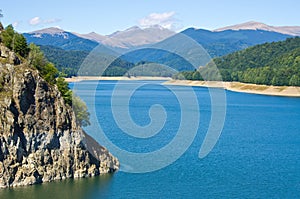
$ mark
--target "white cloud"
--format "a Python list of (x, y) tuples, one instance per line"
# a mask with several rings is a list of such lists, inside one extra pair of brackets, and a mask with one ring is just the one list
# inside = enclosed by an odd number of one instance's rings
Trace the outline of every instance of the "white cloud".
[(33, 18), (29, 21), (30, 26), (31, 25), (35, 25), (33, 26), (40, 24), (41, 22), (40, 17), (35, 17)]
[(32, 18), (29, 22), (29, 24), (34, 26), (39, 25), (51, 24), (56, 23), (61, 21), (61, 19), (58, 19), (56, 18), (43, 20), (39, 17), (36, 17)]
[(176, 13), (172, 11), (173, 12), (157, 13), (152, 13), (146, 17), (139, 20), (139, 24), (140, 26), (146, 28), (155, 25), (159, 25), (165, 28), (170, 29), (176, 29), (178, 25), (177, 23), (178, 21), (175, 17), (175, 15)]

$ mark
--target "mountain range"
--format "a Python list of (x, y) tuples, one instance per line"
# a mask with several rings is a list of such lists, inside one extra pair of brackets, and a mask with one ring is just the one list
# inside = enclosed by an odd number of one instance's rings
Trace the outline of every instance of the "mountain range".
[(81, 34), (73, 32), (69, 32), (58, 28), (53, 27), (35, 31), (28, 33), (24, 33), (24, 35), (29, 42), (32, 42), (38, 45), (50, 45), (61, 48), (67, 50), (91, 50), (98, 45), (101, 44), (108, 47), (116, 49), (129, 49), (134, 47), (147, 45), (159, 42), (177, 33), (171, 31), (160, 26), (156, 25), (148, 28), (142, 29), (136, 26), (134, 26), (123, 31), (117, 31), (109, 35), (101, 35), (97, 33), (93, 32), (86, 34)]
[(104, 45), (112, 47), (125, 48), (129, 48), (151, 44), (159, 42), (177, 33), (174, 32), (157, 25), (151, 27), (143, 29), (137, 26), (134, 26), (123, 31), (118, 31), (106, 36), (101, 35), (94, 32), (92, 32), (88, 34), (83, 34), (73, 33), (76, 35), (82, 38), (88, 39), (94, 41), (95, 41)]
[[(86, 54), (97, 47), (98, 51), (116, 55), (123, 55), (122, 58), (126, 61), (135, 64), (142, 61), (147, 62), (153, 62), (168, 65), (179, 71), (192, 69), (192, 67), (180, 58), (179, 60), (169, 53), (157, 49), (163, 46), (168, 46), (168, 49), (186, 49), (192, 52), (196, 47), (189, 47), (188, 41), (185, 41), (182, 36), (187, 36), (201, 45), (212, 58), (222, 56), (259, 44), (281, 41), (291, 37), (300, 36), (300, 27), (296, 26), (288, 26), (276, 27), (257, 22), (249, 22), (217, 29), (212, 31), (203, 29), (189, 28), (177, 33), (173, 32), (158, 25), (143, 29), (139, 27), (134, 26), (123, 31), (118, 31), (108, 35), (103, 35), (93, 32), (86, 34), (82, 34), (71, 32), (56, 28), (49, 28), (28, 33), (23, 33), (29, 43), (34, 43), (41, 46), (47, 46), (45, 54), (50, 61), (55, 63), (59, 63), (63, 60), (67, 60), (71, 58), (73, 53), (79, 58), (81, 53), (76, 51), (81, 51), (82, 57), (88, 56)], [(74, 68), (78, 68), (82, 61), (75, 64)], [(71, 51), (64, 55), (61, 50)], [(208, 60), (206, 58), (202, 64), (205, 65)]]

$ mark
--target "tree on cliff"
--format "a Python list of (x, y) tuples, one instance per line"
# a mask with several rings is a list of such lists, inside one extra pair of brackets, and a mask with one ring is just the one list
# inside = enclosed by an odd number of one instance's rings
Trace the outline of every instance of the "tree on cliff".
[(18, 33), (14, 31), (14, 29), (12, 25), (8, 25), (1, 33), (1, 39), (5, 46), (12, 50), (16, 53), (25, 58), (28, 56), (29, 50), (26, 39), (25, 38), (23, 35)]
[(73, 95), (72, 104), (73, 109), (75, 113), (77, 124), (81, 126), (86, 126), (90, 125), (90, 123), (89, 119), (90, 113), (89, 114), (88, 109), (84, 101), (82, 101), (80, 97)]

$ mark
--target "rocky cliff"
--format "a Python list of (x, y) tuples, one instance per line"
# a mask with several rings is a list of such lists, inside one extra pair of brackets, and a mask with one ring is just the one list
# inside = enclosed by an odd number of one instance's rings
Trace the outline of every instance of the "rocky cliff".
[(116, 171), (119, 166), (118, 160), (83, 131), (76, 123), (74, 114), (70, 107), (64, 103), (64, 101), (56, 86), (51, 86), (40, 77), (37, 71), (27, 66), (26, 61), (22, 61), (12, 52), (0, 44), (0, 187), (11, 187), (25, 185), (29, 185), (68, 178), (87, 177)]

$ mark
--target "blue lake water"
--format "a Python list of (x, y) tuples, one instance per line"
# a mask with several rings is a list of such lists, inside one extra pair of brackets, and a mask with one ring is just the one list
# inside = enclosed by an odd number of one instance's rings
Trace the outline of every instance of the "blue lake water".
[[(123, 169), (113, 175), (108, 175), (87, 179), (69, 180), (28, 187), (0, 190), (0, 198), (113, 198), (300, 198), (300, 98), (293, 98), (266, 96), (226, 91), (226, 116), (223, 131), (216, 145), (208, 155), (202, 159), (198, 158), (200, 148), (209, 126), (211, 115), (211, 102), (208, 88), (171, 86), (167, 88), (155, 82), (147, 81), (132, 94), (129, 103), (130, 116), (137, 125), (145, 126), (150, 123), (149, 110), (152, 105), (159, 104), (165, 109), (166, 121), (160, 132), (146, 139), (136, 138), (125, 133), (121, 129), (112, 112), (112, 96), (122, 98), (126, 94), (126, 90), (114, 92), (116, 84), (133, 84), (142, 82), (92, 81), (76, 83), (76, 88), (80, 91), (80, 95), (88, 105), (90, 109), (96, 110), (96, 120), (92, 118), (92, 126), (86, 128), (86, 131), (100, 142), (96, 126), (97, 121), (108, 139), (115, 145), (127, 151), (135, 153), (149, 153), (160, 149), (169, 143), (174, 138), (180, 125), (182, 112), (179, 101), (173, 91), (184, 93), (192, 88), (198, 100), (200, 118), (197, 122), (199, 126), (196, 137), (181, 157), (168, 166), (156, 171), (145, 173), (132, 173), (124, 172), (124, 168), (129, 165), (122, 165)], [(153, 160), (153, 164), (168, 158), (167, 156), (162, 156), (158, 159)], [(192, 112), (196, 110), (192, 108), (185, 107), (187, 111)], [(194, 118), (189, 118), (191, 122), (195, 122)]]

